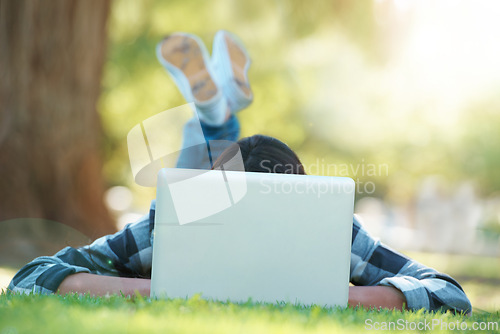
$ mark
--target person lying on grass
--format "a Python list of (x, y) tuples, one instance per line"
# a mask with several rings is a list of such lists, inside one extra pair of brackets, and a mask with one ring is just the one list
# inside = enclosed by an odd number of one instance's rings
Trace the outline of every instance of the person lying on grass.
[[(212, 59), (208, 60), (208, 53), (198, 37), (184, 33), (174, 33), (158, 44), (157, 55), (161, 63), (171, 75), (187, 101), (194, 101), (198, 116), (187, 122), (184, 129), (183, 147), (189, 147), (201, 141), (224, 140), (234, 142), (233, 146), (222, 152), (212, 152), (213, 159), (218, 158), (212, 167), (205, 155), (192, 149), (182, 151), (177, 164), (179, 168), (217, 169), (232, 158), (236, 146), (240, 149), (246, 171), (305, 174), (304, 167), (295, 153), (284, 143), (274, 138), (258, 135), (239, 140), (239, 125), (235, 113), (247, 107), (254, 100), (247, 76), (250, 59), (242, 43), (231, 32), (219, 31), (214, 39)], [(137, 222), (130, 224), (115, 234), (99, 238), (90, 245), (79, 248), (67, 247), (52, 256), (39, 257), (22, 268), (11, 281), (8, 289), (14, 292), (57, 293), (64, 294), (73, 292), (97, 295), (117, 294), (134, 295), (135, 291), (149, 296), (152, 259), (152, 232), (154, 227), (155, 201), (152, 201), (150, 213)], [(471, 312), (471, 305), (461, 286), (451, 277), (421, 264), (393, 250), (372, 237), (363, 227), (355, 215), (353, 221), (350, 273), (349, 305), (356, 306), (397, 309), (449, 310), (467, 313)], [(195, 138), (201, 135), (194, 130), (199, 118), (202, 124), (203, 138)]]

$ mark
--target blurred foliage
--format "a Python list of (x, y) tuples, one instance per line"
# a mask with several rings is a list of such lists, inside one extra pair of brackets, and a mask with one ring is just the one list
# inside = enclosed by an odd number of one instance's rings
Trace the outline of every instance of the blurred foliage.
[[(321, 173), (335, 175), (343, 165), (350, 165), (348, 175), (361, 183), (372, 182), (377, 186), (372, 196), (384, 197), (391, 202), (402, 203), (410, 201), (424, 175), (441, 174), (452, 184), (464, 180), (474, 180), (483, 194), (490, 195), (500, 190), (500, 156), (497, 148), (500, 141), (500, 115), (497, 98), (489, 93), (500, 85), (499, 79), (471, 99), (459, 98), (470, 81), (450, 76), (451, 68), (441, 74), (435, 71), (448, 62), (449, 46), (442, 43), (443, 60), (428, 53), (440, 51), (429, 36), (429, 47), (412, 50), (410, 34), (418, 30), (412, 24), (418, 21), (412, 11), (397, 9), (398, 1), (283, 1), (240, 1), (222, 0), (206, 1), (114, 0), (109, 26), (110, 43), (103, 81), (103, 91), (99, 106), (105, 132), (104, 150), (106, 156), (105, 175), (110, 185), (127, 185), (146, 203), (154, 196), (154, 189), (146, 189), (134, 185), (128, 162), (126, 135), (134, 125), (164, 110), (183, 104), (184, 100), (172, 81), (155, 58), (155, 46), (165, 34), (176, 31), (186, 31), (199, 35), (210, 50), (214, 34), (219, 28), (235, 32), (245, 43), (253, 59), (249, 74), (255, 97), (253, 104), (239, 115), (243, 136), (259, 133), (274, 136), (286, 142), (298, 153), (306, 167), (320, 165), (327, 168)], [(388, 171), (369, 175), (360, 171), (371, 166), (386, 166)], [(466, 65), (474, 70), (475, 63), (471, 60)], [(367, 194), (358, 193), (359, 198)]]

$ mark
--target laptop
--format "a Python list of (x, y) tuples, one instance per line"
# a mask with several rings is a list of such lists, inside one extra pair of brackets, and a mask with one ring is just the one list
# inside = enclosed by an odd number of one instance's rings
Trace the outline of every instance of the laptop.
[(235, 171), (164, 168), (158, 174), (151, 285), (151, 298), (188, 298), (196, 294), (210, 300), (241, 302), (287, 302), (305, 305), (336, 306), (346, 307), (348, 298), (350, 255), (355, 185), (353, 179), (342, 177), (261, 173)]

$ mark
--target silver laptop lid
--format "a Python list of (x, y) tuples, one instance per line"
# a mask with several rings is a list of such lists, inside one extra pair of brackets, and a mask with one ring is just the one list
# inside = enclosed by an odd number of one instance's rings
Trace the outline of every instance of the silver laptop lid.
[(348, 297), (350, 254), (355, 184), (351, 178), (321, 176), (178, 169), (161, 169), (158, 178), (153, 253), (151, 297), (187, 298), (200, 292), (204, 298), (237, 302), (251, 300), (275, 303), (279, 301), (326, 306), (346, 306)]

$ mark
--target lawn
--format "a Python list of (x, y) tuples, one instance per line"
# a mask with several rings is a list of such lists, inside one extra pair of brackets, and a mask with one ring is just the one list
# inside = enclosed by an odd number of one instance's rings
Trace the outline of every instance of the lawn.
[[(303, 307), (288, 304), (274, 305), (249, 302), (242, 304), (208, 302), (197, 297), (189, 300), (150, 301), (142, 298), (133, 299), (117, 296), (106, 298), (98, 298), (71, 296), (40, 296), (0, 295), (0, 334), (15, 333), (69, 333), (109, 332), (122, 333), (126, 332), (199, 333), (326, 333), (344, 332), (351, 333), (365, 332), (370, 329), (374, 330), (386, 325), (401, 333), (414, 332), (414, 327), (433, 332), (475, 332), (456, 330), (457, 326), (472, 328), (474, 322), (485, 327), (489, 323), (490, 329), (477, 332), (490, 333), (500, 333), (499, 324), (500, 287), (498, 273), (499, 259), (474, 256), (448, 255), (414, 253), (409, 255), (423, 263), (450, 274), (460, 281), (475, 308), (471, 317), (449, 314), (420, 312), (397, 312), (356, 309), (328, 309), (317, 307)], [(5, 287), (16, 270), (0, 267), (0, 286)]]
[(119, 296), (100, 298), (72, 295), (64, 297), (55, 295), (49, 296), (10, 295), (2, 294), (0, 298), (0, 334), (13, 333), (112, 333), (251, 333), (355, 333), (378, 329), (382, 329), (384, 325), (393, 327), (398, 332), (430, 331), (440, 333), (475, 332), (467, 330), (462, 331), (455, 328), (473, 328), (473, 326), (483, 326), (485, 333), (500, 333), (498, 327), (499, 313), (476, 313), (469, 317), (444, 313), (381, 311), (354, 309), (321, 308), (317, 306), (307, 307), (289, 304), (270, 305), (250, 302), (238, 304), (207, 301), (196, 296), (188, 300), (183, 299), (151, 301), (141, 298), (132, 299)]

